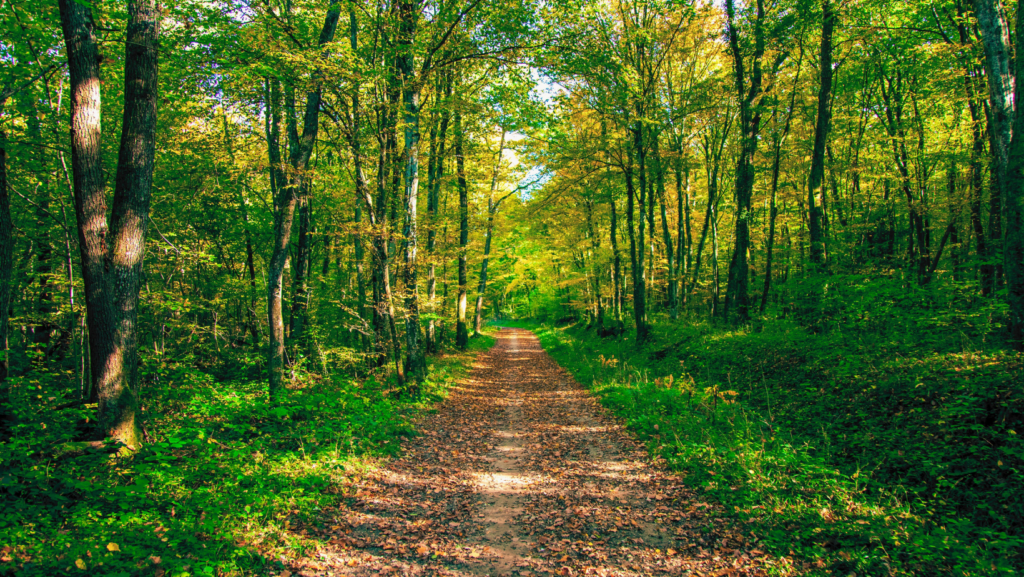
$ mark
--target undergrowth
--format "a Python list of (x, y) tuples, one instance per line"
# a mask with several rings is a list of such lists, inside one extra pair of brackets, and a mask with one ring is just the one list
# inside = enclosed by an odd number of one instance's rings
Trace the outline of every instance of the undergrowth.
[[(0, 439), (0, 575), (137, 575), (144, 570), (169, 577), (243, 575), (281, 568), (280, 560), (304, 556), (320, 545), (306, 529), (319, 523), (319, 512), (341, 498), (352, 481), (382, 458), (396, 455), (401, 439), (415, 434), (414, 419), (435, 402), (443, 399), (452, 383), (466, 371), (471, 353), (434, 358), (418, 398), (402, 397), (392, 383), (340, 375), (327, 380), (306, 376), (275, 405), (267, 404), (265, 382), (249, 380), (220, 381), (185, 364), (164, 363), (150, 381), (162, 385), (143, 390), (149, 442), (132, 455), (77, 450), (75, 430), (93, 415), (94, 407), (55, 411), (67, 383), (59, 375), (35, 374), (15, 382), (8, 436)], [(488, 348), (494, 340), (486, 335), (472, 340), (470, 353)]]
[(803, 573), (849, 575), (1018, 575), (1024, 568), (1024, 446), (1019, 437), (1024, 419), (1024, 356), (1002, 352), (964, 350), (943, 352), (896, 343), (869, 342), (839, 334), (815, 335), (787, 321), (771, 321), (741, 330), (721, 328), (705, 323), (658, 323), (653, 341), (638, 349), (631, 338), (602, 339), (584, 326), (535, 327), (545, 349), (585, 384), (674, 470), (684, 472), (688, 483), (713, 493), (759, 540), (759, 546), (793, 559)]

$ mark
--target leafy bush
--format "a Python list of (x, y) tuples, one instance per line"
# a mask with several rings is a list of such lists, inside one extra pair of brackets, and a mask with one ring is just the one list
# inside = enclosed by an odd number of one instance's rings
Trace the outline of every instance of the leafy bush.
[[(435, 360), (418, 398), (410, 398), (389, 382), (338, 376), (289, 391), (278, 405), (267, 404), (264, 382), (242, 379), (216, 382), (212, 376), (176, 363), (151, 368), (144, 393), (149, 441), (134, 455), (87, 449), (75, 439), (94, 411), (92, 407), (55, 411), (67, 375), (49, 375), (15, 381), (7, 434), (0, 438), (0, 557), (0, 571), (26, 575), (132, 575), (157, 564), (168, 576), (248, 574), (275, 564), (280, 555), (297, 556), (317, 543), (300, 528), (318, 523), (318, 512), (340, 498), (355, 477), (379, 457), (396, 454), (401, 439), (415, 434), (413, 418), (445, 395), (448, 388), (466, 368), (468, 356), (454, 355)], [(486, 337), (472, 340), (474, 351), (494, 341)]]

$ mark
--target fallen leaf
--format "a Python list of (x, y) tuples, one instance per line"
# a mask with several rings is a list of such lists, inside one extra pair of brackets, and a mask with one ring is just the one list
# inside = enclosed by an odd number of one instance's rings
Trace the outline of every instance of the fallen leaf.
[(111, 542), (112, 543), (108, 543), (106, 547), (108, 551), (113, 552), (120, 552), (119, 544), (115, 543)]

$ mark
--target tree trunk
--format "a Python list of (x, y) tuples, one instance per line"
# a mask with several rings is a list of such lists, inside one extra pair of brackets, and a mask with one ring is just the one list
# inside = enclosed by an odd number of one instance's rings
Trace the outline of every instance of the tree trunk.
[[(625, 179), (627, 191), (627, 226), (630, 243), (631, 269), (633, 280), (634, 319), (636, 326), (636, 340), (638, 344), (645, 342), (649, 335), (646, 322), (646, 296), (644, 258), (645, 245), (644, 240), (645, 213), (644, 206), (644, 192), (646, 185), (645, 167), (642, 160), (643, 140), (640, 127), (631, 130), (634, 138), (632, 146), (628, 148), (629, 157), (626, 168)], [(639, 173), (640, 205), (639, 228), (635, 224), (635, 212), (637, 201), (636, 189), (634, 185), (634, 172)], [(641, 151), (641, 161), (637, 171), (633, 170), (633, 156), (635, 151)]]
[(469, 336), (466, 321), (468, 286), (468, 274), (467, 251), (469, 236), (468, 196), (468, 185), (465, 170), (464, 145), (464, 130), (461, 112), (455, 111), (455, 126), (456, 132), (455, 151), (457, 170), (457, 181), (459, 193), (459, 216), (460, 226), (458, 264), (458, 283), (459, 287), (457, 305), (457, 322), (456, 343), (459, 350), (465, 350), (468, 345)]
[[(353, 170), (355, 181), (355, 219), (356, 231), (353, 237), (357, 279), (357, 313), (361, 322), (366, 321), (366, 277), (364, 269), (364, 244), (362, 230), (363, 207), (365, 207), (371, 226), (375, 231), (377, 222), (372, 198), (365, 177), (361, 135), (361, 127), (362, 113), (360, 103), (360, 83), (355, 81), (352, 91), (349, 127), (349, 142), (353, 158)], [(358, 49), (358, 23), (354, 6), (349, 8), (349, 38), (351, 52), (356, 55)], [(385, 336), (377, 329), (375, 308), (370, 316), (374, 331), (373, 343), (379, 360)], [(371, 251), (374, 255), (373, 263), (377, 263), (377, 257), (371, 245)], [(364, 332), (364, 346), (367, 339)]]
[(603, 319), (604, 315), (601, 297), (600, 268), (597, 257), (600, 246), (600, 240), (597, 234), (594, 219), (594, 202), (592, 197), (588, 195), (584, 200), (587, 223), (587, 233), (591, 241), (591, 248), (593, 252), (592, 264), (591, 265), (594, 270), (587, 273), (592, 275), (595, 323), (599, 331), (603, 328)]
[[(314, 87), (307, 95), (301, 136), (296, 141), (289, 155), (290, 170), (284, 187), (280, 190), (279, 199), (275, 204), (275, 215), (273, 250), (268, 268), (268, 316), (270, 335), (268, 367), (269, 371), (269, 399), (271, 403), (277, 402), (284, 388), (285, 350), (283, 312), (283, 281), (285, 265), (287, 261), (295, 210), (299, 195), (307, 181), (308, 163), (316, 142), (319, 126), (319, 111), (322, 97), (321, 72), (317, 69), (314, 73)], [(319, 45), (323, 46), (333, 40), (340, 13), (336, 0), (331, 1), (319, 39)]]
[(830, 104), (833, 75), (832, 56), (832, 39), (836, 17), (832, 10), (830, 0), (822, 0), (823, 13), (819, 71), (819, 87), (817, 105), (817, 116), (814, 141), (808, 185), (808, 213), (810, 236), (810, 254), (812, 265), (820, 268), (825, 262), (825, 241), (823, 227), (823, 211), (824, 197), (821, 205), (816, 205), (816, 197), (823, 192), (823, 181), (826, 147), (830, 122)]
[(311, 248), (312, 220), (310, 198), (311, 183), (309, 177), (305, 178), (298, 196), (297, 205), (299, 216), (299, 226), (295, 260), (293, 267), (294, 271), (293, 292), (290, 315), (289, 335), (295, 347), (294, 351), (300, 351), (305, 349), (308, 318), (310, 266), (311, 260)]
[[(430, 226), (428, 231), (427, 248), (429, 261), (427, 286), (429, 311), (433, 317), (437, 317), (436, 264), (436, 230), (437, 226), (441, 184), (444, 174), (444, 161), (447, 150), (446, 138), (451, 116), (450, 109), (444, 108), (438, 127), (435, 123), (431, 128), (430, 139), (430, 157), (428, 169), (428, 213)], [(431, 317), (427, 329), (427, 352), (437, 352), (441, 346), (435, 319)], [(447, 98), (451, 96), (451, 83), (446, 75), (437, 93)]]
[(487, 276), (495, 216), (499, 206), (495, 201), (495, 196), (499, 172), (505, 141), (506, 132), (502, 129), (498, 152), (496, 156), (488, 200), (488, 218), (485, 235), (485, 245), (481, 265), (474, 319), (474, 334), (480, 334), (482, 326), (482, 314), (484, 294), (486, 290)]
[(29, 141), (35, 144), (34, 151), (39, 172), (38, 196), (35, 209), (37, 232), (35, 240), (39, 250), (36, 260), (35, 275), (38, 280), (39, 288), (35, 313), (37, 319), (32, 328), (32, 341), (36, 356), (34, 362), (40, 366), (45, 366), (49, 352), (52, 335), (56, 325), (50, 320), (53, 313), (53, 296), (51, 288), (52, 258), (52, 249), (48, 220), (50, 205), (50, 176), (48, 162), (48, 147), (43, 144), (40, 115), (34, 96), (25, 91), (26, 135)]
[(418, 240), (418, 224), (417, 220), (419, 175), (420, 111), (419, 99), (420, 95), (419, 81), (413, 69), (414, 60), (413, 45), (419, 13), (414, 2), (404, 0), (399, 7), (401, 16), (399, 36), (399, 53), (396, 60), (397, 73), (401, 83), (404, 114), (404, 185), (405, 219), (404, 230), (406, 299), (406, 335), (407, 353), (405, 371), (406, 377), (415, 383), (423, 379), (426, 373), (425, 355), (421, 341), (417, 262)]
[(686, 294), (692, 294), (697, 284), (702, 263), (702, 256), (708, 234), (713, 225), (718, 226), (712, 221), (715, 216), (715, 206), (718, 196), (719, 173), (725, 144), (731, 123), (727, 121), (721, 130), (721, 139), (717, 140), (716, 134), (705, 140), (705, 161), (708, 184), (708, 201), (703, 225), (692, 270), (692, 279)]
[(766, 251), (765, 276), (759, 312), (763, 315), (765, 313), (772, 283), (774, 249), (776, 233), (776, 224), (778, 213), (778, 190), (781, 162), (781, 153), (782, 147), (789, 134), (792, 120), (795, 109), (795, 102), (798, 91), (800, 72), (800, 65), (802, 61), (802, 51), (801, 58), (797, 65), (797, 72), (795, 76), (787, 114), (781, 133), (777, 135), (774, 144), (774, 150), (771, 183), (769, 225), (769, 230)]
[(12, 294), (13, 270), (13, 226), (10, 207), (7, 172), (6, 132), (3, 131), (4, 102), (0, 99), (0, 402), (7, 401), (9, 388), (6, 381), (9, 373), (9, 351), (8, 340), (10, 303)]
[(136, 0), (128, 3), (129, 20), (126, 32), (125, 89), (121, 139), (110, 226), (108, 231), (102, 166), (98, 51), (94, 35), (91, 8), (66, 0), (60, 0), (61, 17), (71, 76), (72, 159), (89, 324), (91, 368), (99, 405), (98, 421), (102, 434), (135, 449), (141, 444), (138, 419), (138, 349), (137, 326), (140, 280), (152, 182), (157, 108), (157, 62), (160, 13), (154, 0)]
[(734, 0), (727, 0), (727, 6), (729, 40), (735, 68), (735, 84), (740, 106), (740, 152), (737, 164), (735, 189), (737, 205), (734, 254), (731, 262), (725, 309), (726, 317), (734, 310), (739, 321), (749, 320), (749, 273), (750, 221), (752, 217), (751, 204), (755, 176), (754, 163), (759, 133), (761, 112), (753, 105), (760, 99), (762, 78), (761, 61), (765, 50), (762, 25), (764, 14), (763, 0), (756, 0), (757, 13), (753, 31), (755, 48), (751, 58), (751, 72), (748, 86), (745, 74), (745, 65), (740, 46), (739, 32), (734, 21), (735, 15)]
[[(1006, 233), (1004, 251), (1004, 269), (1006, 273), (1008, 302), (1010, 310), (1010, 335), (1013, 346), (1018, 350), (1024, 350), (1024, 115), (1019, 107), (1014, 118), (1013, 134), (1010, 149), (1008, 175), (1004, 205), (1006, 222)], [(1017, 24), (1015, 72), (1018, 80), (1024, 76), (1024, 34), (1019, 33), (1024, 30), (1024, 11), (1017, 10)], [(1024, 90), (1018, 81), (1014, 97), (1017, 102), (1024, 96)]]
[[(660, 152), (660, 136), (657, 132), (651, 135), (652, 154), (657, 190), (657, 199), (660, 209), (660, 214), (667, 265), (667, 278), (668, 306), (672, 320), (677, 319), (677, 308), (676, 304), (677, 294), (677, 284), (674, 247), (667, 216), (667, 198), (665, 189), (664, 174), (665, 173)], [(677, 217), (682, 218), (681, 214)]]
[(691, 203), (690, 198), (690, 175), (689, 166), (683, 167), (684, 162), (681, 141), (677, 147), (677, 157), (675, 161), (675, 172), (677, 203), (677, 253), (676, 266), (678, 279), (676, 288), (677, 294), (672, 318), (678, 318), (679, 309), (686, 299), (685, 282), (692, 263)]
[[(985, 75), (989, 90), (990, 111), (988, 115), (991, 159), (992, 166), (991, 175), (990, 215), (986, 260), (998, 254), (1002, 239), (1002, 204), (1010, 202), (1009, 195), (1013, 194), (1008, 187), (1013, 177), (1007, 174), (1009, 149), (1016, 126), (1014, 98), (1016, 70), (1011, 70), (1012, 60), (1009, 28), (1005, 16), (1004, 7), (999, 0), (973, 0), (974, 8), (985, 53)], [(997, 265), (986, 263), (981, 269), (984, 294), (991, 294), (995, 291), (999, 273)]]

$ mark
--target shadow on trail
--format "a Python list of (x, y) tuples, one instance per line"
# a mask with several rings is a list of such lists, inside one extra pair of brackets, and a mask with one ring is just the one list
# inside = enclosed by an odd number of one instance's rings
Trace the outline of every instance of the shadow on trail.
[(730, 528), (720, 507), (687, 490), (680, 479), (649, 460), (646, 452), (587, 393), (544, 352), (534, 334), (522, 329), (502, 329), (492, 350), (480, 355), (469, 378), (419, 427), (423, 434), (403, 444), (403, 456), (361, 480), (354, 495), (338, 509), (324, 514), (322, 536), (330, 543), (294, 569), (309, 575), (596, 575), (615, 576), (666, 574), (765, 575), (767, 568), (780, 562), (763, 556), (741, 533)]

